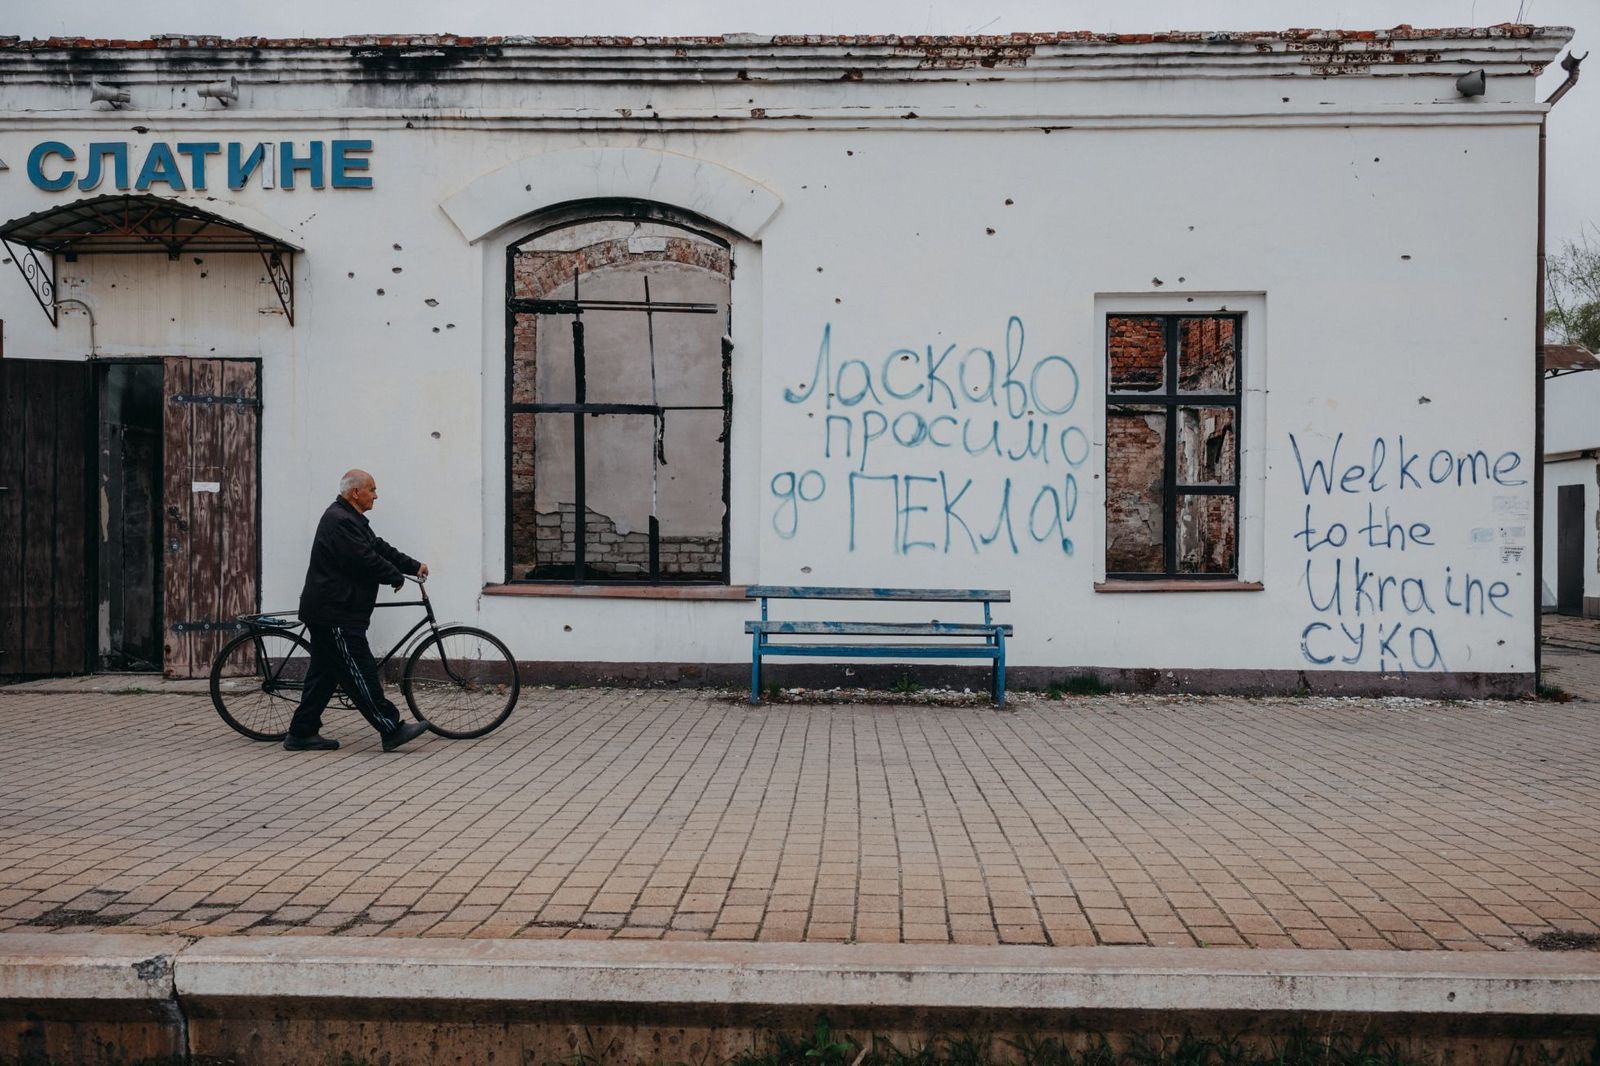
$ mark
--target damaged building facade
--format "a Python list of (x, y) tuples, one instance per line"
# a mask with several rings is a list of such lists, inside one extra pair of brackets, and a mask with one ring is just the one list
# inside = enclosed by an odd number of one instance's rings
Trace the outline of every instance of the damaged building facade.
[(1539, 598), (1534, 563), (1538, 73), (1559, 55), (1567, 30), (1508, 26), (1436, 31), (1025, 35), (993, 38), (463, 39), (0, 41), (4, 275), (0, 277), (0, 675), (136, 667), (199, 674), (239, 613), (294, 605), (314, 524), (347, 466), (371, 468), (382, 490), (374, 526), (433, 568), (440, 613), (498, 632), (535, 678), (737, 679), (747, 667), (748, 584), (1010, 588), (1012, 682), (1045, 684), (1088, 671), (1122, 686), (1521, 693), (1534, 683)]

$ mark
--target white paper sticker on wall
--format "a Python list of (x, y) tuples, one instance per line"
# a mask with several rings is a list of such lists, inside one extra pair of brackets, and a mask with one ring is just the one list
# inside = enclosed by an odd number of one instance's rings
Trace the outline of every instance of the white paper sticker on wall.
[(220, 482), (196, 481), (192, 483), (192, 492), (197, 493), (220, 493), (221, 486)]

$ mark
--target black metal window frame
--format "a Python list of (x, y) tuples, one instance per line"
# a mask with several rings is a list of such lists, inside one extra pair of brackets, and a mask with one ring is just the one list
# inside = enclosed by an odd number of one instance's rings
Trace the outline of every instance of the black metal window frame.
[[(1114, 407), (1162, 407), (1165, 418), (1162, 515), (1163, 569), (1159, 572), (1128, 572), (1107, 570), (1106, 579), (1136, 581), (1164, 580), (1203, 581), (1238, 581), (1240, 555), (1243, 547), (1243, 532), (1240, 526), (1241, 444), (1243, 425), (1244, 313), (1154, 312), (1107, 312), (1105, 319), (1106, 356), (1107, 488), (1111, 461), (1109, 425)], [(1177, 480), (1178, 411), (1186, 407), (1230, 408), (1234, 411), (1233, 458), (1234, 479), (1231, 485), (1180, 484)], [(1230, 496), (1233, 502), (1234, 563), (1233, 570), (1216, 574), (1178, 571), (1177, 516), (1179, 497), (1187, 495)], [(1235, 364), (1234, 387), (1231, 392), (1183, 392), (1178, 389), (1179, 336), (1180, 322), (1187, 320), (1228, 320), (1234, 323)], [(1114, 391), (1111, 363), (1112, 320), (1136, 319), (1161, 322), (1164, 348), (1162, 391)], [(1109, 538), (1105, 548), (1109, 559)]]
[[(649, 519), (648, 573), (636, 579), (592, 576), (586, 573), (586, 477), (584, 443), (584, 417), (612, 414), (650, 415), (656, 421), (656, 447), (660, 449), (665, 415), (672, 410), (722, 410), (722, 480), (721, 564), (717, 583), (729, 585), (732, 390), (731, 295), (727, 306), (650, 301), (647, 277), (645, 301), (582, 300), (575, 272), (573, 300), (522, 299), (515, 296), (516, 261), (524, 246), (548, 234), (583, 223), (614, 221), (652, 222), (676, 227), (719, 245), (729, 252), (729, 284), (733, 276), (732, 246), (727, 239), (703, 227), (697, 218), (651, 203), (617, 200), (588, 205), (570, 205), (546, 218), (546, 224), (509, 245), (506, 252), (505, 479), (505, 579), (508, 584), (644, 586), (678, 587), (699, 582), (662, 578), (659, 565), (659, 524), (654, 514)], [(655, 314), (712, 314), (721, 310), (726, 320), (720, 352), (724, 402), (720, 405), (682, 405), (591, 403), (587, 401), (582, 315), (587, 311), (644, 313), (652, 331)], [(574, 432), (574, 503), (576, 527), (573, 574), (570, 579), (522, 578), (514, 574), (514, 418), (518, 415), (572, 415)], [(572, 403), (513, 403), (516, 367), (516, 319), (519, 314), (570, 315), (572, 319), (575, 396)]]

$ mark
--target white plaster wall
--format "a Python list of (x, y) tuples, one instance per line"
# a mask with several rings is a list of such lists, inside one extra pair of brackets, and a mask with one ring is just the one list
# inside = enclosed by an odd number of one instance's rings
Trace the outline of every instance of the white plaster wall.
[[(277, 223), (300, 244), (296, 325), (266, 314), (242, 273), (219, 300), (172, 315), (166, 296), (131, 303), (92, 274), (74, 293), (102, 307), (99, 354), (237, 352), (264, 359), (264, 607), (294, 604), (315, 519), (348, 465), (372, 469), (382, 496), (371, 518), (381, 535), (432, 565), (442, 614), (491, 627), (524, 659), (733, 663), (747, 655), (744, 603), (483, 596), (504, 570), (504, 246), (528, 231), (514, 221), (472, 245), (438, 205), (485, 174), (551, 150), (608, 145), (664, 150), (746, 174), (783, 201), (756, 241), (735, 232), (732, 565), (734, 582), (1003, 587), (1013, 589), (1014, 665), (1528, 672), (1536, 622), (1531, 552), (1533, 382), (1525, 371), (1532, 320), (1536, 127), (1519, 111), (1498, 122), (1436, 125), (1361, 118), (1335, 124), (1203, 122), (1208, 110), (1241, 110), (1240, 86), (1175, 82), (1093, 87), (1091, 101), (1111, 116), (1178, 107), (1199, 117), (1184, 127), (1036, 128), (568, 132), (455, 125), (411, 130), (303, 115), (233, 135), (207, 118), (223, 139), (371, 137), (373, 191), (247, 190), (229, 195)], [(1264, 592), (1102, 593), (1103, 339), (1097, 299), (1243, 303), (1252, 319), (1245, 417), (1260, 481), (1245, 488), (1247, 573)], [(885, 395), (879, 372), (893, 354), (992, 349), (1004, 366), (1010, 320), (1018, 374), (1040, 367), (1054, 413), (976, 404)], [(870, 407), (886, 421), (905, 415), (998, 419), (1006, 447), (1025, 449), (1028, 417), (1051, 424), (1044, 458), (968, 457), (962, 449), (875, 442), (866, 461), (825, 454), (827, 414), (863, 415)], [(17, 277), (0, 286), (7, 357), (79, 358), (88, 346), (77, 322), (51, 332)], [(0, 128), (0, 158), (11, 160), (9, 217), (67, 198), (22, 186), (16, 164), (38, 139), (124, 139), (127, 125), (104, 118), (61, 118), (57, 127)], [(834, 367), (864, 359), (883, 402), (784, 398), (811, 382), (826, 331)], [(1436, 451), (1500, 460), (1501, 482), (1399, 485), (1400, 436), (1420, 475)], [(1389, 456), (1373, 490), (1369, 471), (1328, 492), (1304, 490), (1290, 435), (1303, 456), (1368, 466), (1377, 440)], [(1375, 548), (1359, 533), (1369, 506), (1410, 529), (1426, 523), (1425, 543)], [(861, 482), (851, 547), (851, 460), (859, 473), (917, 478), (906, 514), (885, 502), (893, 482)], [(939, 476), (972, 486), (959, 505), (978, 546), (955, 526), (947, 550)], [(1060, 106), (1046, 88), (995, 88), (1011, 110)], [(1342, 522), (1347, 543), (1306, 550), (1306, 508), (1319, 532)], [(1326, 89), (1353, 108), (1384, 88), (1357, 79)], [(1010, 477), (1012, 535), (980, 543), (995, 526)], [(153, 285), (177, 269), (155, 258), (126, 269)], [(1057, 531), (1045, 516), (1075, 490), (1076, 509)], [(807, 473), (812, 499), (792, 504), (781, 490)], [(1322, 610), (1336, 565), (1343, 579), (1340, 610)], [(942, 86), (937, 97), (970, 108), (971, 99)]]
[(1600, 372), (1586, 371), (1559, 375), (1545, 381), (1545, 453), (1552, 454), (1600, 447)]

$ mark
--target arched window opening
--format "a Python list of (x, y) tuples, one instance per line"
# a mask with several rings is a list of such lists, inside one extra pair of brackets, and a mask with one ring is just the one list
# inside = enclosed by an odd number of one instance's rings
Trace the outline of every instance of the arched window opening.
[(729, 427), (731, 416), (731, 345), (728, 340), (732, 264), (728, 242), (640, 205), (621, 205), (558, 223), (513, 244), (508, 251), (508, 581), (670, 583), (727, 581)]

